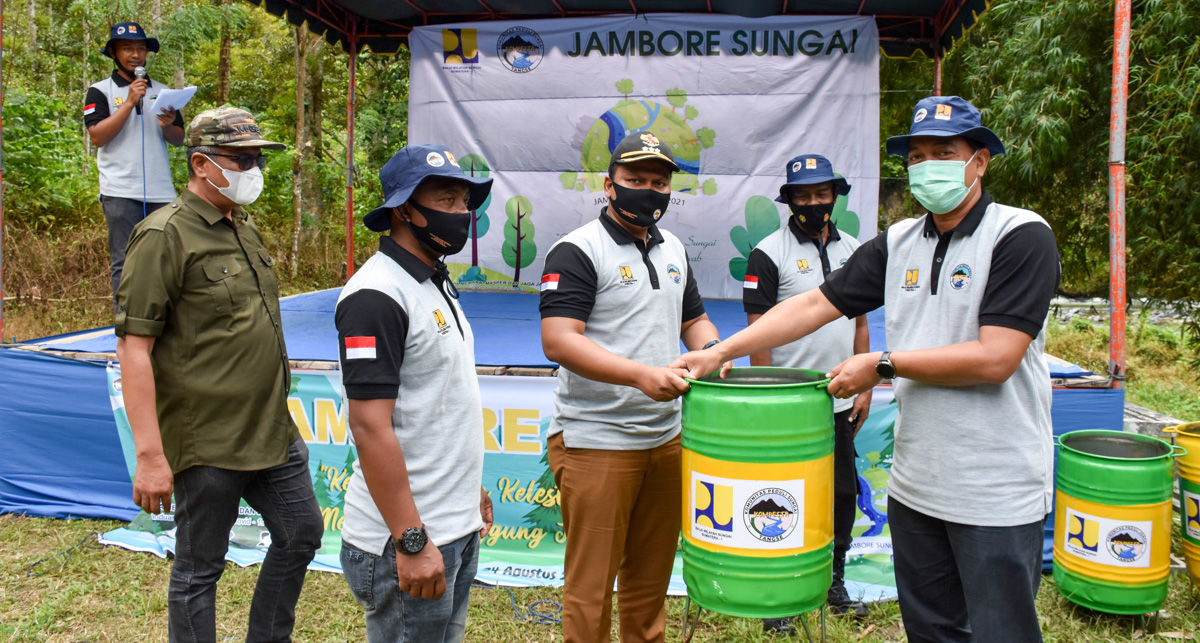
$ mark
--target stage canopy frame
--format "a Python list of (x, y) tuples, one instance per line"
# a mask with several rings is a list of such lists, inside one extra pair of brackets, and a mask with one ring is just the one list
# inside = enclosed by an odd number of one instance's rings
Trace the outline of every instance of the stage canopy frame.
[[(383, 3), (372, 0), (246, 0), (296, 26), (304, 26), (348, 54), (346, 189), (346, 275), (353, 275), (353, 161), (357, 54), (368, 48), (376, 54), (393, 54), (405, 45), (414, 26), (504, 20), (528, 20), (622, 14), (677, 13), (713, 13), (755, 18), (784, 15), (863, 15), (875, 18), (883, 54), (893, 57), (911, 57), (919, 51), (934, 61), (934, 95), (941, 95), (941, 59), (972, 26), (989, 5), (988, 0), (700, 0), (407, 0)], [(1110, 383), (1113, 388), (1125, 387), (1125, 143), (1130, 25), (1130, 0), (1115, 0), (1109, 164), (1110, 255)], [(3, 335), (3, 291), (2, 268), (3, 210), (0, 192), (0, 343)], [(0, 21), (0, 57), (2, 61), (2, 25)], [(0, 182), (4, 174), (0, 163)]]

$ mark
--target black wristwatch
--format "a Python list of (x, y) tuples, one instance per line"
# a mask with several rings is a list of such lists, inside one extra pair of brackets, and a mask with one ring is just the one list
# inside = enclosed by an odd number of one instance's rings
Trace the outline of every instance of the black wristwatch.
[(714, 339), (704, 345), (701, 350), (705, 350), (711, 348), (722, 341), (719, 339)]
[(896, 378), (896, 370), (890, 359), (890, 351), (884, 351), (876, 365), (876, 372), (881, 378), (890, 380)]
[(429, 541), (423, 524), (419, 527), (411, 527), (405, 530), (399, 538), (394, 538), (394, 544), (397, 552), (408, 555), (414, 555), (422, 551)]

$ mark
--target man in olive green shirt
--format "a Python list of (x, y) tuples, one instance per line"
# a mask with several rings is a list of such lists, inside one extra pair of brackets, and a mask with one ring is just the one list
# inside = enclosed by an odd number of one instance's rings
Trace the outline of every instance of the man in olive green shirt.
[(133, 231), (117, 296), (116, 330), (126, 412), (133, 432), (137, 459), (133, 490), (134, 501), (147, 512), (170, 511), (172, 490), (175, 497), (176, 552), (168, 592), (169, 635), (172, 642), (215, 641), (215, 586), (224, 569), (224, 558), (242, 498), (262, 515), (271, 537), (251, 606), (247, 641), (289, 641), (306, 569), (321, 544), (324, 523), (312, 488), (307, 449), (287, 411), (290, 371), (282, 332), (274, 265), (253, 222), (237, 206), (252, 203), (262, 190), (263, 149), (284, 149), (285, 145), (265, 141), (249, 112), (222, 107), (198, 114), (186, 133), (189, 183), (179, 198), (140, 222)]

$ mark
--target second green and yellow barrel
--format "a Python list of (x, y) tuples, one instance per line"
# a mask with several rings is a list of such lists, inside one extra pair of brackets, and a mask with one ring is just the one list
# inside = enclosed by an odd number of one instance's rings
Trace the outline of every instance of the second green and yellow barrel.
[(1176, 459), (1179, 476), (1179, 494), (1182, 522), (1181, 532), (1184, 557), (1188, 576), (1193, 584), (1200, 588), (1200, 422), (1193, 422), (1165, 429), (1164, 432), (1175, 434), (1175, 444), (1187, 451)]
[(1114, 614), (1143, 614), (1159, 610), (1167, 596), (1171, 539), (1172, 486), (1174, 449), (1169, 443), (1146, 436), (1110, 431), (1076, 431), (1060, 436), (1056, 478), (1054, 577), (1062, 596), (1084, 607)]
[(799, 369), (755, 367), (733, 369), (725, 380), (714, 375), (694, 381), (682, 404), (683, 574), (690, 598), (706, 609), (735, 616), (758, 618), (786, 617), (810, 611), (824, 603), (831, 581), (832, 543), (833, 413), (824, 373)]

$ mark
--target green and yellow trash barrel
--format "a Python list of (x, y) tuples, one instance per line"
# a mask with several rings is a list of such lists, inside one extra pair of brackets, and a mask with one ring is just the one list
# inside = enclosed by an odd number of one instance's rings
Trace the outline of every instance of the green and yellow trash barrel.
[(1200, 588), (1200, 422), (1193, 422), (1164, 429), (1164, 432), (1174, 434), (1176, 444), (1188, 452), (1176, 459), (1179, 476), (1180, 491), (1179, 496), (1182, 520), (1183, 551), (1188, 575), (1194, 585)]
[(1165, 441), (1137, 434), (1095, 430), (1071, 432), (1060, 436), (1057, 462), (1054, 561), (1054, 577), (1062, 595), (1076, 604), (1107, 613), (1131, 615), (1158, 611), (1167, 596), (1172, 525), (1172, 489), (1175, 449)]
[(811, 611), (823, 605), (831, 582), (833, 498), (833, 412), (824, 372), (799, 369), (755, 367), (733, 369), (725, 380), (715, 374), (695, 381), (684, 399), (682, 411), (683, 514), (682, 541), (683, 574), (690, 598), (705, 609), (739, 617), (780, 618)]

